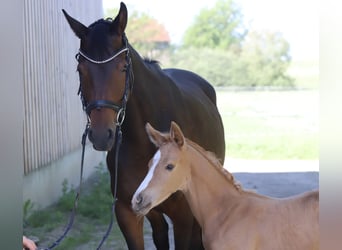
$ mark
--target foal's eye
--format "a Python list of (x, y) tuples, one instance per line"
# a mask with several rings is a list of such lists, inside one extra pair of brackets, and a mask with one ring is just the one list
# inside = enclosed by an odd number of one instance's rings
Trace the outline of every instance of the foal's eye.
[(165, 168), (167, 169), (165, 170), (171, 171), (174, 167), (174, 165), (170, 164), (168, 164)]

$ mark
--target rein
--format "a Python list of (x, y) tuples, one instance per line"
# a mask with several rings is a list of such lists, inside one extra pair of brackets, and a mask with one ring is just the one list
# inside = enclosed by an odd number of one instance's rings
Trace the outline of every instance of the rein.
[(69, 221), (64, 232), (50, 247), (46, 248), (40, 248), (40, 250), (49, 250), (54, 248), (59, 245), (66, 236), (73, 224), (80, 195), (82, 181), (84, 160), (86, 139), (89, 129), (91, 121), (90, 118), (90, 113), (93, 109), (106, 108), (110, 108), (117, 112), (117, 116), (114, 148), (115, 146), (115, 181), (113, 195), (113, 200), (111, 212), (111, 219), (108, 227), (106, 232), (101, 241), (96, 249), (99, 250), (109, 235), (111, 231), (114, 219), (115, 206), (117, 199), (117, 187), (118, 165), (118, 158), (121, 144), (122, 140), (122, 136), (121, 125), (123, 124), (125, 117), (126, 107), (128, 99), (128, 92), (132, 90), (133, 84), (133, 79), (134, 79), (131, 60), (129, 53), (128, 40), (124, 34), (123, 39), (125, 47), (111, 57), (102, 61), (98, 61), (94, 60), (87, 56), (80, 50), (76, 56), (76, 60), (81, 55), (87, 60), (93, 63), (97, 64), (101, 64), (106, 63), (112, 60), (122, 53), (126, 51), (126, 69), (125, 67), (126, 74), (125, 87), (121, 105), (119, 105), (113, 102), (105, 100), (96, 100), (86, 104), (82, 95), (80, 87), (78, 94), (81, 94), (81, 100), (83, 105), (83, 109), (86, 111), (88, 119), (85, 130), (82, 136), (82, 148), (81, 167), (79, 188), (74, 201), (74, 205), (69, 218)]
[(73, 209), (72, 210), (69, 219), (69, 221), (64, 232), (50, 247), (44, 248), (40, 248), (40, 250), (49, 250), (54, 248), (59, 245), (66, 236), (73, 224), (78, 204), (79, 196), (80, 198), (82, 179), (83, 175), (83, 171), (84, 159), (85, 151), (86, 137), (88, 133), (90, 123), (88, 121), (84, 132), (82, 136), (82, 143), (81, 141), (82, 147), (81, 167), (80, 174), (80, 176), (79, 187), (75, 197)]
[[(79, 187), (74, 200), (74, 205), (69, 218), (69, 221), (64, 232), (52, 245), (47, 248), (39, 248), (39, 250), (50, 250), (54, 248), (60, 244), (64, 239), (72, 227), (76, 213), (76, 210), (78, 206), (79, 196), (80, 198), (82, 180), (83, 174), (84, 159), (85, 151), (86, 138), (89, 130), (90, 122), (88, 121), (84, 132), (82, 136), (82, 150), (81, 165), (80, 178)], [(95, 249), (99, 250), (109, 235), (111, 231), (114, 219), (115, 205), (117, 198), (117, 179), (118, 161), (119, 151), (122, 140), (122, 136), (121, 125), (117, 125), (116, 131), (115, 135), (116, 137), (115, 144), (115, 183), (113, 195), (114, 200), (113, 200), (111, 212), (111, 217), (109, 225), (106, 232), (97, 248)]]

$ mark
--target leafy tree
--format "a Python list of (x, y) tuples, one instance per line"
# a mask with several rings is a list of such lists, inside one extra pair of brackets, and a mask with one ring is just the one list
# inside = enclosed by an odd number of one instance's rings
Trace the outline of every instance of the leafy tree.
[(187, 69), (196, 72), (202, 76), (215, 86), (234, 86), (247, 87), (270, 86), (293, 87), (293, 79), (286, 75), (286, 72), (290, 63), (289, 48), (289, 44), (279, 33), (263, 32), (263, 33), (252, 31), (246, 37), (245, 41), (242, 43), (241, 52), (239, 53), (229, 50), (206, 48), (184, 48), (176, 51), (171, 60), (172, 66)]
[(224, 51), (216, 49), (208, 48), (204, 48), (200, 49), (192, 47), (193, 48), (184, 48), (176, 51), (173, 55), (171, 59), (171, 63), (173, 67), (185, 69), (198, 73), (200, 75), (210, 82), (213, 86), (228, 86), (235, 85), (234, 76), (236, 76), (234, 69), (236, 62), (234, 62), (235, 55), (228, 51)]
[(183, 44), (186, 47), (193, 47), (200, 48), (204, 47), (226, 49), (236, 49), (240, 47), (240, 44), (247, 32), (243, 25), (243, 16), (239, 7), (233, 0), (218, 0), (214, 7), (210, 9), (203, 9), (195, 19), (194, 23), (189, 28), (184, 35)]
[[(240, 86), (245, 87), (268, 86), (293, 86), (293, 79), (286, 75), (287, 70), (291, 60), (289, 53), (289, 44), (280, 33), (251, 31), (247, 32), (242, 23), (242, 13), (238, 6), (231, 0), (219, 0), (212, 9), (206, 9), (202, 10), (195, 20), (194, 24), (186, 31), (183, 42), (183, 46), (173, 51), (171, 47), (161, 50), (151, 40), (154, 34), (159, 33), (158, 26), (150, 25), (152, 23), (158, 23), (155, 19), (144, 13), (132, 12), (129, 18), (129, 22), (126, 32), (130, 42), (143, 56), (147, 55), (152, 56), (152, 51), (159, 51), (157, 56), (155, 52), (154, 57), (162, 62), (163, 66), (187, 69), (195, 72), (202, 76), (215, 86)], [(115, 17), (117, 10), (107, 11), (107, 16)], [(150, 30), (145, 28), (150, 26)]]
[(280, 86), (293, 86), (293, 79), (286, 75), (286, 72), (290, 64), (291, 58), (289, 54), (289, 44), (279, 32), (266, 32), (268, 31), (261, 32), (251, 31), (247, 36), (243, 44), (243, 48), (240, 56), (246, 66), (246, 74), (244, 75), (249, 77), (248, 82), (253, 86), (263, 86), (267, 85)]

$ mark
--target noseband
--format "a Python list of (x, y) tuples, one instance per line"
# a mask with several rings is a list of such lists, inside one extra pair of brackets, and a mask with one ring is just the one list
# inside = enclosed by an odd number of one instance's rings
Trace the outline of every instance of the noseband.
[(127, 52), (125, 57), (126, 63), (125, 68), (126, 74), (125, 87), (122, 99), (121, 98), (121, 103), (117, 103), (107, 100), (95, 100), (90, 102), (86, 102), (82, 94), (81, 89), (81, 82), (79, 89), (78, 94), (80, 94), (84, 110), (88, 116), (89, 119), (90, 114), (93, 109), (109, 108), (117, 112), (117, 119), (116, 124), (120, 126), (123, 122), (125, 117), (126, 106), (128, 98), (128, 92), (132, 90), (133, 84), (133, 75), (131, 59), (129, 53), (128, 41), (125, 35), (123, 35), (123, 40), (125, 47), (120, 50), (112, 56), (104, 60), (97, 61), (93, 59), (80, 50), (76, 55), (77, 61), (81, 55), (84, 58), (88, 61), (95, 64), (104, 64), (110, 62), (121, 54)]

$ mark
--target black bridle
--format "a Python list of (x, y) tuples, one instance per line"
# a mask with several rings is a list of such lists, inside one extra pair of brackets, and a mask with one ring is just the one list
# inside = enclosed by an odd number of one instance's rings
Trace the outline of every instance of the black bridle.
[(76, 58), (78, 61), (80, 56), (84, 57), (87, 60), (95, 64), (103, 64), (112, 60), (122, 53), (127, 52), (125, 57), (126, 61), (125, 71), (126, 71), (125, 87), (122, 99), (120, 104), (105, 100), (96, 100), (89, 103), (86, 102), (82, 94), (81, 87), (81, 82), (78, 93), (81, 97), (83, 109), (87, 114), (88, 118), (85, 130), (82, 136), (82, 150), (81, 167), (79, 188), (74, 201), (74, 206), (69, 217), (69, 221), (63, 234), (48, 248), (39, 248), (45, 250), (49, 250), (59, 245), (65, 237), (73, 225), (76, 209), (78, 205), (78, 201), (80, 196), (81, 187), (83, 172), (84, 159), (86, 139), (90, 125), (90, 114), (93, 109), (108, 108), (112, 109), (117, 112), (117, 116), (114, 148), (115, 146), (115, 181), (113, 195), (113, 200), (111, 212), (111, 220), (107, 230), (100, 243), (96, 249), (99, 250), (109, 235), (112, 227), (115, 208), (115, 204), (117, 199), (117, 181), (118, 159), (122, 138), (121, 126), (124, 121), (129, 92), (132, 91), (134, 78), (131, 59), (129, 52), (128, 41), (124, 33), (123, 38), (124, 48), (120, 50), (110, 58), (101, 61), (97, 61), (89, 57), (83, 52), (81, 50), (76, 54)]
[(126, 73), (125, 87), (123, 95), (120, 103), (116, 103), (108, 100), (95, 100), (88, 103), (85, 99), (82, 93), (81, 86), (81, 82), (78, 92), (81, 98), (84, 112), (85, 111), (89, 119), (90, 114), (93, 109), (107, 108), (114, 110), (117, 114), (117, 118), (116, 125), (121, 125), (123, 122), (125, 117), (126, 107), (129, 92), (132, 91), (134, 78), (131, 59), (129, 51), (128, 41), (124, 33), (123, 36), (123, 41), (124, 47), (112, 56), (104, 60), (95, 60), (88, 56), (87, 54), (80, 50), (75, 56), (78, 61), (81, 56), (88, 61), (95, 64), (103, 64), (107, 63), (111, 61), (122, 53), (126, 52), (125, 58), (126, 64), (124, 70)]

